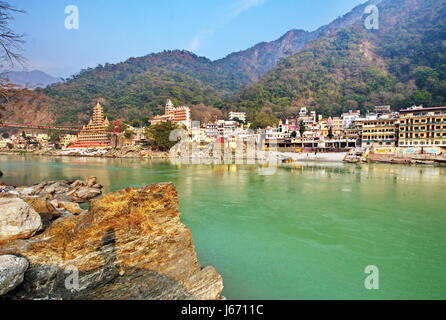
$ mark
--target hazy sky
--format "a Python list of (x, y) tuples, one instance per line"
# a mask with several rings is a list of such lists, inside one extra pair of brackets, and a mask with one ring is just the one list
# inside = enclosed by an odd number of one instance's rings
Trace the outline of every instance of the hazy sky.
[[(275, 40), (291, 29), (303, 29), (312, 31), (349, 11), (367, 0), (127, 0), (8, 0), (10, 4), (28, 12), (16, 15), (11, 27), (18, 32), (26, 34), (26, 41), (24, 54), (28, 61), (28, 69), (39, 69), (56, 76), (67, 77), (87, 67), (94, 67), (99, 64), (120, 62), (132, 57), (137, 57), (168, 49), (187, 49), (201, 56), (205, 56), (213, 60), (221, 58), (232, 52), (243, 50), (259, 42)], [(69, 30), (65, 29), (65, 7), (73, 4), (79, 8), (79, 30)]]

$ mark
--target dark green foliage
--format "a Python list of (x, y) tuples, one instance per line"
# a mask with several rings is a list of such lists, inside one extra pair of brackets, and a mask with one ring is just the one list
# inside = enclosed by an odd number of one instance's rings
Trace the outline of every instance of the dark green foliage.
[(327, 136), (329, 139), (332, 139), (334, 136), (332, 127), (330, 125)]
[(170, 122), (162, 122), (158, 124), (150, 126), (146, 130), (145, 135), (148, 142), (152, 147), (155, 147), (163, 151), (167, 151), (175, 145), (178, 141), (170, 141), (170, 135), (174, 129), (181, 129), (176, 123)]
[(303, 137), (304, 133), (305, 133), (306, 129), (304, 122), (301, 120), (299, 124), (299, 129), (300, 137)]
[(64, 83), (56, 84), (45, 89), (40, 89), (49, 97), (52, 108), (58, 117), (58, 123), (83, 123), (88, 120), (92, 106), (98, 100), (102, 101), (106, 113), (112, 119), (127, 120), (146, 119), (163, 112), (163, 107), (167, 99), (172, 98), (174, 105), (195, 105), (202, 104), (220, 107), (223, 103), (223, 99), (233, 90), (240, 88), (244, 82), (222, 66), (217, 67), (209, 60), (184, 51), (170, 51), (139, 58), (131, 58), (125, 62), (113, 65), (109, 64), (92, 69), (83, 70)]
[(271, 115), (263, 112), (258, 112), (255, 117), (253, 122), (252, 123), (251, 128), (254, 129), (264, 129), (269, 126), (277, 126), (279, 121), (278, 119)]
[(259, 82), (251, 85), (237, 94), (232, 106), (241, 106), (240, 110), (267, 110), (279, 116), (294, 112), (303, 106), (312, 108), (325, 115), (336, 114), (354, 109), (368, 110), (375, 105), (390, 104), (396, 109), (422, 103), (426, 107), (444, 105), (446, 101), (446, 0), (385, 0), (378, 6), (380, 10), (380, 29), (373, 31), (365, 30), (362, 21), (309, 44), (299, 53), (282, 61)]

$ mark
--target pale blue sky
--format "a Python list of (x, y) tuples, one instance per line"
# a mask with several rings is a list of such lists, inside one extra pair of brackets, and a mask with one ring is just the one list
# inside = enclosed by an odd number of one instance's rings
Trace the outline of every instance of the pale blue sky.
[[(167, 0), (8, 0), (11, 4), (28, 12), (24, 15), (17, 15), (12, 24), (14, 30), (26, 34), (25, 56), (28, 60), (28, 69), (39, 69), (56, 76), (66, 77), (88, 67), (94, 67), (99, 64), (120, 62), (132, 57), (137, 57), (168, 49), (187, 49), (201, 56), (205, 56), (213, 60), (221, 58), (232, 52), (243, 50), (259, 42), (275, 40), (291, 29), (303, 29), (311, 31), (350, 11), (353, 7), (367, 0)], [(79, 9), (80, 30), (65, 30), (65, 7), (69, 5), (76, 5)]]

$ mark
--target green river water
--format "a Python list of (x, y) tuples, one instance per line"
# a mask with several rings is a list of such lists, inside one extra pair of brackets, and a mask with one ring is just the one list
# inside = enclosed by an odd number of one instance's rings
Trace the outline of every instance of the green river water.
[[(182, 220), (192, 231), (201, 265), (213, 265), (222, 274), (225, 286), (224, 295), (230, 299), (446, 299), (446, 168), (434, 167), (387, 165), (358, 165), (311, 163), (279, 168), (275, 174), (267, 176), (259, 175), (255, 166), (217, 165), (173, 165), (168, 162), (119, 159), (73, 158), (53, 158), (26, 156), (0, 156), (0, 168), (5, 174), (0, 181), (15, 185), (28, 185), (48, 180), (83, 178), (97, 176), (107, 192), (127, 187), (170, 181), (178, 188)], [(367, 275), (363, 271), (369, 264), (379, 267), (379, 290), (366, 290), (364, 284)]]

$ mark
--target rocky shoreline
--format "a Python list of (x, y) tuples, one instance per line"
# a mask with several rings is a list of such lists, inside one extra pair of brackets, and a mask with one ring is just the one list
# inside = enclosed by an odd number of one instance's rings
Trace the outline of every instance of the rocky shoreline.
[(68, 157), (82, 157), (105, 158), (124, 158), (147, 159), (166, 159), (170, 157), (168, 152), (155, 151), (139, 147), (122, 147), (124, 148), (110, 149), (93, 148), (89, 149), (83, 149), (45, 150), (35, 150), (31, 151), (21, 150), (0, 150), (0, 155), (30, 155), (45, 156)]
[[(21, 299), (157, 299), (204, 300), (222, 299), (223, 282), (221, 277), (213, 267), (201, 267), (197, 258), (190, 230), (181, 223), (176, 190), (172, 184), (157, 184), (140, 188), (130, 188), (101, 196), (103, 187), (93, 177), (84, 181), (51, 181), (28, 187), (7, 187), (8, 192), (0, 193), (0, 299), (12, 300)], [(89, 210), (82, 210), (78, 204), (89, 201)]]

